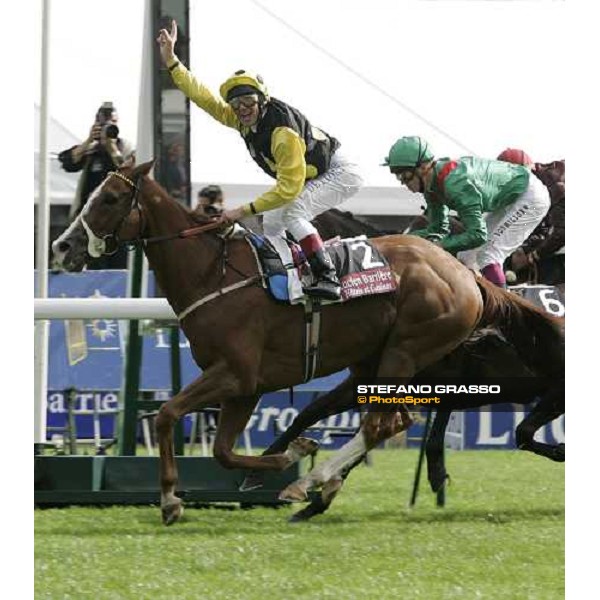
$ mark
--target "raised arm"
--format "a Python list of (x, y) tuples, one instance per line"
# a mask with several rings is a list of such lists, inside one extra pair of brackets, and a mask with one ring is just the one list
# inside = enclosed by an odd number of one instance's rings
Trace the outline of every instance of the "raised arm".
[(240, 129), (240, 123), (231, 107), (215, 95), (195, 77), (180, 61), (176, 55), (174, 49), (177, 38), (177, 25), (173, 19), (170, 32), (165, 29), (160, 30), (157, 40), (159, 47), (162, 61), (168, 69), (175, 84), (189, 99), (215, 119), (225, 125), (236, 129)]

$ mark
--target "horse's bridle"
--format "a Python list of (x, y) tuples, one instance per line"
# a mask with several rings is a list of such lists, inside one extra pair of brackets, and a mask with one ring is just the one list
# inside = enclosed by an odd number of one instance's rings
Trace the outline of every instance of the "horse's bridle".
[[(114, 231), (101, 237), (95, 234), (85, 219), (85, 209), (79, 217), (88, 238), (88, 254), (94, 258), (97, 258), (104, 255), (110, 256), (115, 254), (118, 250), (121, 243), (118, 234), (124, 223), (133, 209), (137, 209), (139, 215), (140, 231), (137, 239), (141, 239), (141, 235), (143, 226), (142, 221), (142, 211), (138, 199), (140, 188), (138, 184), (139, 177), (134, 181), (117, 171), (112, 171), (107, 175), (117, 177), (127, 183), (133, 189), (133, 193), (130, 205), (130, 209), (123, 217)], [(110, 251), (107, 250), (107, 244), (112, 241), (114, 242), (114, 250)]]
[[(95, 234), (85, 220), (84, 211), (79, 217), (88, 238), (88, 254), (95, 258), (105, 255), (114, 255), (122, 244), (132, 247), (176, 239), (183, 239), (197, 235), (206, 231), (223, 227), (223, 222), (215, 221), (199, 226), (186, 229), (173, 234), (143, 238), (143, 212), (138, 198), (140, 190), (139, 177), (134, 181), (117, 171), (112, 171), (107, 175), (117, 177), (125, 182), (132, 188), (133, 192), (129, 211), (123, 217), (114, 231), (101, 237)], [(137, 209), (139, 216), (139, 229), (137, 237), (132, 240), (124, 241), (119, 239), (119, 232), (133, 209)], [(115, 246), (113, 251), (107, 251), (107, 242), (113, 241)], [(225, 232), (222, 237), (226, 238), (229, 232)]]

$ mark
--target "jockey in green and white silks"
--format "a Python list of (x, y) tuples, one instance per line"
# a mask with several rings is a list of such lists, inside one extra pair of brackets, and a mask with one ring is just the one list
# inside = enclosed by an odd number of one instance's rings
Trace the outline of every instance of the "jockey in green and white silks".
[[(428, 142), (417, 136), (402, 137), (394, 143), (384, 163), (411, 192), (424, 194), (427, 204), (427, 213), (430, 223), (426, 229), (416, 231), (412, 234), (428, 238), (455, 255), (469, 268), (480, 270), (485, 277), (499, 286), (505, 286), (506, 282), (502, 268), (503, 262), (530, 234), (544, 217), (550, 206), (549, 195), (544, 185), (523, 166), (476, 157), (464, 157), (454, 160), (447, 158), (435, 159)], [(449, 235), (449, 209), (456, 211), (465, 229), (461, 234)]]
[(215, 96), (179, 61), (174, 53), (176, 26), (174, 22), (170, 32), (161, 29), (158, 40), (162, 57), (176, 86), (199, 107), (222, 124), (239, 132), (251, 156), (261, 169), (277, 181), (273, 187), (254, 201), (241, 207), (224, 211), (220, 218), (226, 222), (231, 222), (252, 214), (264, 213), (263, 224), (264, 232), (279, 250), (285, 250), (285, 242), (282, 236), (286, 229), (299, 242), (316, 278), (316, 282), (305, 290), (307, 294), (333, 300), (340, 299), (340, 286), (334, 266), (317, 230), (310, 222), (317, 215), (343, 202), (355, 194), (363, 184), (357, 165), (339, 151), (340, 143), (333, 137), (313, 126), (301, 112), (282, 101), (270, 96), (261, 77), (245, 70), (237, 71), (220, 86), (220, 97)]

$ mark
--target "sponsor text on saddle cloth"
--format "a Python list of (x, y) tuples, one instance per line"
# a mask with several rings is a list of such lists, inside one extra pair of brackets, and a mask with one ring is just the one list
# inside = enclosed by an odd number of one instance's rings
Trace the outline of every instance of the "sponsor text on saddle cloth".
[[(363, 296), (394, 292), (396, 288), (396, 280), (385, 258), (370, 244), (365, 236), (344, 239), (334, 238), (325, 242), (335, 266), (340, 281), (342, 302)], [(302, 289), (302, 284), (306, 285), (310, 284), (310, 271), (301, 249), (297, 244), (289, 243), (289, 251), (286, 256), (280, 256), (267, 237), (260, 236), (252, 232), (247, 232), (247, 238), (256, 251), (268, 290), (275, 299), (293, 304), (306, 302)], [(324, 300), (324, 305), (333, 302)]]

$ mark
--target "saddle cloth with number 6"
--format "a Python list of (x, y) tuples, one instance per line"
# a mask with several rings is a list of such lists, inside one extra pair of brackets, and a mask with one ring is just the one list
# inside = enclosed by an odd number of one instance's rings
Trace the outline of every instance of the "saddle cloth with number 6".
[[(396, 288), (396, 280), (386, 259), (369, 242), (365, 235), (354, 238), (335, 238), (324, 242), (335, 266), (340, 281), (342, 302), (359, 297), (393, 292)], [(267, 237), (260, 236), (253, 232), (246, 232), (246, 238), (254, 249), (264, 278), (265, 286), (276, 300), (293, 304), (304, 303), (306, 299), (302, 291), (302, 284), (306, 285), (310, 284), (310, 270), (299, 245), (290, 243), (285, 256), (281, 255)], [(336, 303), (331, 301), (323, 301), (322, 304)], [(281, 244), (276, 245), (281, 249)]]

